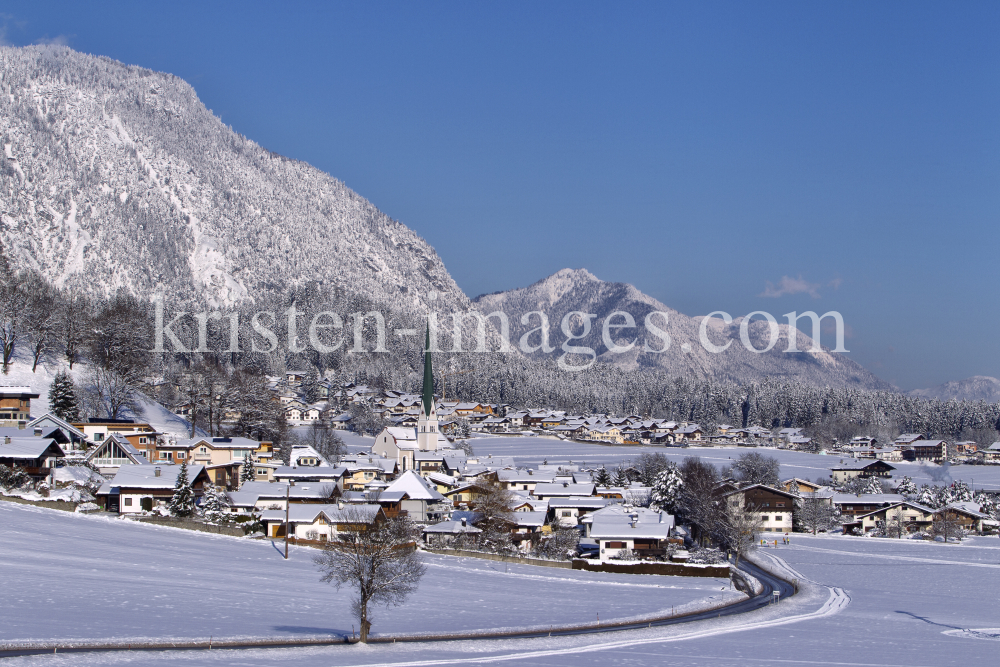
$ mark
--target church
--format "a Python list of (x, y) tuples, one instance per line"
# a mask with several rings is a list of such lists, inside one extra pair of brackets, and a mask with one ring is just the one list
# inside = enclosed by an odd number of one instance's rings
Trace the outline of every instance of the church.
[(451, 450), (452, 446), (445, 436), (440, 433), (436, 404), (434, 396), (434, 387), (429, 332), (428, 327), (426, 336), (421, 409), (416, 428), (388, 427), (378, 434), (372, 449), (372, 453), (383, 458), (396, 459), (400, 472), (417, 469), (417, 460), (421, 453), (437, 452), (441, 450)]

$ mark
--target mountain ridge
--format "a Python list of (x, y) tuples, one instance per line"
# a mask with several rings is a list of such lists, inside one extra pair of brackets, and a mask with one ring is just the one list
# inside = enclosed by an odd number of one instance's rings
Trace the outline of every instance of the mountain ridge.
[[(587, 343), (595, 351), (597, 360), (629, 370), (643, 368), (678, 375), (688, 374), (719, 381), (748, 382), (768, 376), (806, 382), (813, 385), (857, 386), (869, 389), (892, 389), (890, 385), (851, 360), (824, 347), (814, 351), (811, 338), (801, 330), (796, 335), (797, 352), (787, 352), (789, 328), (787, 324), (778, 323), (778, 335), (772, 350), (759, 354), (747, 350), (741, 338), (742, 316), (727, 324), (715, 317), (704, 325), (711, 346), (729, 346), (724, 352), (713, 353), (700, 341), (701, 316), (689, 317), (645, 294), (631, 284), (602, 281), (585, 269), (563, 269), (526, 287), (475, 297), (471, 302), (483, 312), (502, 309), (511, 321), (512, 341), (538, 324), (533, 315), (530, 325), (521, 325), (521, 318), (533, 311), (547, 309), (551, 331), (558, 332), (563, 318), (575, 310), (596, 315), (590, 336), (573, 344)], [(614, 312), (629, 312), (639, 330), (651, 312), (666, 313), (666, 325), (662, 325), (662, 315), (652, 321), (670, 335), (670, 345), (662, 351), (664, 338), (633, 345), (627, 352), (613, 352), (603, 339), (603, 322)], [(755, 320), (746, 325), (746, 336), (755, 349), (764, 349), (769, 342), (770, 331), (766, 322)], [(619, 348), (627, 347), (629, 340), (618, 341), (611, 334), (611, 341)], [(625, 321), (619, 316), (612, 324), (620, 324)], [(573, 332), (582, 332), (581, 324)], [(528, 356), (541, 356), (539, 351)]]

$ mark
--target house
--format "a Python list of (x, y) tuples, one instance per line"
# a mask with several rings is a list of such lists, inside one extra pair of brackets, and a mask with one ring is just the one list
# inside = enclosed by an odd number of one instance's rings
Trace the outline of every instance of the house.
[(902, 448), (902, 455), (904, 460), (909, 461), (929, 461), (939, 463), (943, 461), (947, 458), (947, 443), (942, 440), (915, 440)]
[[(173, 496), (174, 490), (181, 467), (176, 465), (122, 465), (112, 480), (104, 483), (95, 495), (105, 511), (127, 514), (153, 510), (158, 507), (166, 507)], [(209, 483), (208, 475), (202, 465), (188, 466), (188, 481), (199, 504), (205, 485)]]
[(383, 458), (375, 456), (360, 456), (343, 457), (341, 463), (347, 470), (343, 483), (345, 490), (363, 490), (374, 481), (387, 481), (393, 479), (396, 475), (398, 468), (396, 460)]
[(831, 503), (838, 508), (843, 516), (853, 517), (872, 512), (894, 504), (904, 502), (905, 498), (899, 494), (848, 494), (834, 493)]
[[(265, 443), (241, 437), (212, 437), (174, 440), (160, 442), (155, 445), (154, 463), (185, 462), (205, 466), (211, 482), (218, 486), (231, 489), (239, 486), (241, 468), (248, 458), (253, 464), (255, 455)], [(268, 471), (264, 470), (265, 476), (269, 476)], [(255, 470), (255, 476), (259, 473)]]
[(643, 508), (627, 508), (619, 505), (600, 510), (591, 515), (588, 536), (598, 543), (600, 560), (605, 561), (617, 559), (624, 552), (631, 552), (640, 559), (663, 557), (674, 525), (674, 517), (666, 512), (657, 512)]
[(429, 547), (449, 548), (455, 545), (456, 541), (460, 543), (465, 540), (472, 539), (482, 531), (471, 524), (465, 516), (458, 520), (450, 520), (423, 527), (423, 541)]
[(987, 449), (983, 450), (983, 460), (987, 463), (1000, 463), (1000, 442), (993, 442)]
[(30, 400), (39, 398), (40, 394), (33, 392), (29, 386), (0, 386), (0, 426), (16, 426), (26, 423), (31, 420), (30, 409)]
[(385, 520), (385, 515), (380, 506), (373, 504), (348, 504), (341, 502), (336, 504), (289, 504), (287, 510), (288, 520), (285, 524), (286, 510), (265, 510), (261, 515), (261, 520), (265, 527), (265, 533), (271, 537), (284, 537), (287, 529), (289, 537), (299, 540), (326, 542), (337, 538), (342, 532), (351, 531), (373, 525), (376, 521)]
[(66, 440), (57, 439), (65, 451), (84, 449), (88, 446), (87, 437), (85, 433), (66, 421), (49, 412), (29, 422), (25, 427), (36, 431), (40, 429), (45, 436), (51, 434), (51, 429), (57, 429), (64, 434)]
[(468, 484), (463, 484), (453, 489), (446, 490), (443, 494), (455, 507), (463, 505), (474, 508), (480, 497), (489, 491), (483, 486), (476, 483), (470, 483)]
[(761, 521), (761, 532), (768, 532), (791, 533), (793, 524), (793, 509), (796, 496), (791, 493), (759, 484), (755, 484), (725, 493), (721, 496), (733, 507), (742, 507), (756, 514)]
[[(139, 449), (143, 449), (147, 445), (155, 443), (155, 437), (160, 434), (149, 424), (126, 419), (113, 419), (91, 418), (86, 422), (75, 422), (70, 425), (84, 433), (89, 441), (96, 444), (101, 443), (111, 432), (128, 437), (129, 441)], [(139, 437), (145, 437), (147, 441), (140, 441)], [(134, 442), (130, 436), (135, 436)]]
[(934, 514), (934, 521), (941, 521), (946, 515), (963, 529), (969, 531), (979, 533), (983, 533), (983, 523), (992, 520), (991, 516), (980, 511), (980, 507), (977, 503), (969, 502), (956, 502), (939, 509)]
[(135, 447), (126, 439), (116, 434), (113, 434), (86, 454), (85, 460), (97, 467), (102, 474), (114, 474), (122, 465), (145, 465), (149, 463), (143, 451)]
[(891, 473), (895, 468), (882, 460), (876, 460), (872, 461), (861, 461), (838, 465), (831, 469), (831, 475), (832, 479), (835, 484), (841, 484), (858, 477), (867, 478), (873, 477), (880, 478), (891, 478)]
[(825, 487), (822, 485), (799, 478), (792, 478), (780, 482), (779, 487), (782, 490), (791, 493), (813, 493)]
[(497, 470), (498, 482), (507, 489), (523, 491), (533, 494), (538, 483), (551, 483), (555, 477), (555, 473), (531, 470), (509, 469)]
[(403, 473), (378, 495), (377, 502), (384, 508), (387, 516), (404, 514), (414, 521), (420, 523), (440, 521), (450, 508), (446, 497), (414, 471), (410, 470)]
[(579, 525), (582, 519), (590, 513), (601, 509), (613, 503), (613, 500), (597, 497), (559, 497), (548, 499), (548, 514), (552, 523), (566, 527), (571, 527)]
[(909, 533), (927, 529), (931, 526), (935, 513), (933, 509), (909, 501), (897, 502), (870, 512), (854, 515), (852, 521), (844, 524), (843, 529), (845, 534), (857, 529), (865, 532), (897, 522), (902, 526), (904, 532)]
[(28, 436), (20, 438), (13, 438), (5, 435), (0, 443), (0, 465), (11, 467), (17, 466), (35, 480), (41, 480), (48, 476), (51, 470), (56, 467), (58, 460), (65, 457), (65, 451), (56, 443), (54, 439)]

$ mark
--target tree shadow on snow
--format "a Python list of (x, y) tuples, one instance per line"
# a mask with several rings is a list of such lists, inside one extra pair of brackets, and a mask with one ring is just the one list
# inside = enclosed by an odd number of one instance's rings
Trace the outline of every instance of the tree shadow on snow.
[(925, 617), (919, 616), (910, 612), (896, 610), (896, 614), (897, 613), (909, 616), (913, 618), (929, 624), (947, 628), (952, 629), (963, 629), (958, 626), (948, 625), (940, 623), (935, 622)]

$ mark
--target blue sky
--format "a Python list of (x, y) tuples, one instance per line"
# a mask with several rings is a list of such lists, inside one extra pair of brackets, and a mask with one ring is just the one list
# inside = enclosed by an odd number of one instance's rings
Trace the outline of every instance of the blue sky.
[(13, 46), (48, 41), (178, 75), (191, 83), (207, 106), (235, 129), (268, 148), (327, 171), (432, 242), (459, 285), (470, 295), (527, 285), (565, 267), (585, 267), (602, 279), (628, 282), (689, 316), (722, 309), (736, 316), (752, 311), (839, 310), (850, 328), (850, 357), (905, 389), (978, 374), (1000, 376), (997, 247), (1000, 240), (1000, 3), (351, 3), (61, 3), (4, 3), (2, 39)]

